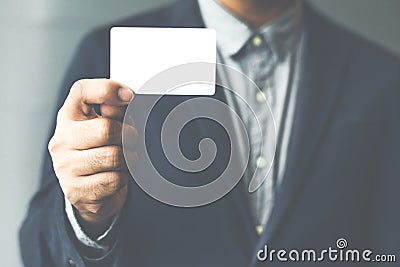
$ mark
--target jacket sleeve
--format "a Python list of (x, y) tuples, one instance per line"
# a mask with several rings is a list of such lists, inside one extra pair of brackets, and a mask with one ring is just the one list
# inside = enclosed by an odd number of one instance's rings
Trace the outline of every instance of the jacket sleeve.
[[(108, 266), (112, 265), (115, 249), (115, 244), (106, 255), (91, 259), (82, 256), (81, 245), (74, 235), (65, 213), (65, 208), (64, 197), (53, 169), (52, 162), (50, 155), (46, 149), (43, 163), (40, 183), (39, 188), (31, 201), (27, 215), (20, 230), (20, 245), (22, 258), (25, 265), (30, 267), (49, 266)], [(54, 112), (54, 122), (49, 135), (52, 136), (55, 128), (55, 118), (58, 110), (62, 105), (67, 95), (72, 84), (77, 80), (83, 78), (90, 78), (109, 77), (109, 37), (108, 30), (95, 30), (83, 39), (78, 48), (68, 69), (67, 74), (62, 84), (58, 99), (57, 108)]]

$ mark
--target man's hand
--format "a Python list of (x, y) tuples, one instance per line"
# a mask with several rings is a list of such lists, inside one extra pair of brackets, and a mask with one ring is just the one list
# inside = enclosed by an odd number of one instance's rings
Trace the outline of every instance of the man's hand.
[[(122, 122), (127, 105), (133, 97), (133, 92), (125, 86), (116, 82), (106, 79), (87, 79), (77, 81), (72, 87), (68, 96), (58, 113), (55, 133), (49, 143), (48, 148), (52, 157), (54, 169), (65, 196), (76, 209), (83, 228), (91, 236), (95, 236), (103, 232), (116, 214), (120, 211), (124, 204), (127, 194), (127, 184), (130, 177), (122, 150)], [(132, 126), (125, 125), (124, 134), (128, 134), (134, 144), (137, 139), (137, 130)], [(101, 116), (96, 113), (94, 109), (95, 104), (100, 105)], [(137, 157), (133, 146), (132, 151), (125, 151), (125, 153), (132, 153), (132, 159)]]

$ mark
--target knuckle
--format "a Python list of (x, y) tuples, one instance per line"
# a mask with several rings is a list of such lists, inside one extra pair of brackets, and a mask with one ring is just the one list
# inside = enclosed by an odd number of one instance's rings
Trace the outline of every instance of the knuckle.
[(89, 182), (83, 183), (80, 189), (81, 190), (83, 195), (84, 195), (91, 201), (98, 201), (102, 199), (103, 197), (101, 185), (97, 182), (94, 182), (93, 181)]
[(98, 132), (100, 133), (100, 138), (105, 141), (110, 141), (112, 138), (114, 133), (113, 132), (113, 124), (111, 120), (107, 119), (100, 119), (99, 130)]
[(63, 172), (63, 167), (59, 160), (58, 160), (53, 157), (52, 159), (53, 163), (53, 168), (58, 178), (60, 178)]
[[(122, 127), (126, 127), (123, 129), (124, 141), (124, 147), (129, 151), (135, 151), (139, 140), (139, 136), (136, 128), (132, 126), (129, 126), (125, 125)], [(122, 142), (122, 133), (121, 135), (121, 144)]]
[(110, 97), (111, 95), (111, 89), (112, 89), (109, 81), (105, 79), (104, 78), (102, 85), (99, 89), (98, 88), (100, 94), (102, 97), (102, 99), (106, 99)]
[(91, 191), (90, 192), (92, 196), (92, 201), (98, 201), (102, 200), (103, 196), (102, 189), (101, 190), (101, 185), (97, 184), (96, 184), (91, 187)]
[(125, 125), (125, 128), (127, 133), (130, 137), (134, 139), (138, 138), (138, 132), (136, 128), (136, 127), (128, 125)]
[(63, 173), (68, 173), (69, 175), (78, 176), (82, 175), (83, 170), (87, 169), (86, 165), (87, 166), (88, 165), (86, 157), (82, 159), (80, 159), (77, 163), (69, 164), (65, 164), (65, 163), (61, 165), (59, 170)]
[(107, 184), (106, 186), (113, 192), (114, 192), (118, 191), (123, 184), (122, 180), (119, 174), (120, 173), (118, 173), (113, 172), (108, 175), (107, 176)]
[(95, 130), (91, 126), (81, 122), (74, 122), (75, 130), (71, 136), (72, 136), (71, 140), (72, 144), (74, 147), (78, 147), (79, 146), (78, 143), (83, 143), (86, 145), (91, 142), (89, 141), (93, 138), (92, 133)]
[(65, 197), (68, 201), (72, 204), (76, 202), (75, 198), (76, 194), (76, 191), (70, 187), (66, 187), (61, 185), (62, 190)]
[(63, 143), (55, 136), (53, 136), (49, 141), (48, 145), (47, 146), (49, 153), (53, 162), (53, 166), (56, 167), (58, 167), (62, 161), (62, 159), (66, 160), (65, 154), (62, 150)]
[(133, 146), (135, 147), (139, 139), (139, 135), (137, 130), (136, 127), (131, 127), (132, 129), (132, 136)]
[(81, 93), (83, 88), (84, 80), (85, 79), (81, 79), (76, 81), (75, 81), (71, 87), (70, 90), (71, 93)]
[(58, 124), (62, 122), (64, 117), (64, 107), (62, 107), (58, 110), (56, 118), (56, 123)]
[(57, 176), (61, 177), (74, 177), (79, 176), (79, 167), (82, 162), (81, 158), (78, 156), (80, 155), (75, 152), (67, 151), (68, 152), (65, 151), (61, 152), (56, 154), (58, 155), (53, 156), (53, 167)]
[(73, 174), (81, 176), (82, 175), (86, 175), (91, 173), (101, 167), (101, 160), (95, 155), (91, 152), (90, 153), (86, 153), (84, 152), (75, 163), (76, 164), (71, 164), (71, 171)]
[(55, 172), (57, 176), (58, 177), (60, 178), (67, 175), (72, 174), (74, 173), (72, 168), (73, 164), (68, 164), (68, 162), (66, 161), (55, 159), (57, 160), (53, 160), (53, 167)]
[(116, 169), (120, 167), (123, 162), (122, 157), (123, 157), (121, 148), (116, 146), (111, 146), (106, 149), (106, 161), (108, 164), (112, 169)]
[(115, 172), (108, 172), (110, 173), (103, 174), (99, 176), (97, 181), (87, 186), (87, 193), (91, 196), (91, 200), (95, 202), (98, 201), (104, 201), (109, 197), (115, 194), (124, 184), (119, 174)]
[(137, 128), (136, 127), (132, 127), (135, 138), (136, 139), (138, 139), (139, 138), (139, 134)]
[(106, 187), (109, 186), (105, 183), (101, 182), (98, 182), (91, 185), (89, 194), (92, 196), (92, 201), (101, 201), (108, 196), (108, 191), (111, 190)]
[(56, 143), (54, 135), (53, 138), (52, 136), (50, 140), (49, 140), (47, 148), (49, 152), (51, 155), (54, 154), (56, 146)]
[(84, 99), (85, 93), (85, 85), (86, 81), (85, 79), (82, 79), (75, 81), (74, 84), (73, 84), (70, 89), (69, 96), (73, 99), (77, 100)]

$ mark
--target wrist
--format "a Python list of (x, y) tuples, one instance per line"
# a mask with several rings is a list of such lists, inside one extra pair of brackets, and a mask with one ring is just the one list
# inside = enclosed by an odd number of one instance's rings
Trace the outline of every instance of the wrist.
[(80, 211), (74, 208), (76, 216), (78, 222), (82, 229), (87, 235), (89, 237), (94, 240), (95, 240), (107, 230), (113, 222), (115, 218), (116, 215), (109, 216), (104, 218), (97, 216), (90, 215), (78, 212)]

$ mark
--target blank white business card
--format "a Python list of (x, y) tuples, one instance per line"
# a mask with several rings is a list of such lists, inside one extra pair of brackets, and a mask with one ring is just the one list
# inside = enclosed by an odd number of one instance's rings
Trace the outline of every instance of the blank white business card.
[[(154, 28), (132, 27), (112, 27), (110, 35), (110, 78), (126, 85), (135, 91), (136, 94), (162, 94), (185, 95), (213, 95), (215, 91), (216, 36), (215, 30), (211, 29), (197, 28)], [(202, 66), (203, 73), (199, 76), (205, 77), (209, 83), (198, 83), (195, 76), (193, 83), (180, 84), (173, 90), (165, 91), (165, 88), (151, 88), (143, 86), (156, 75), (169, 69), (184, 64), (201, 62), (212, 63), (207, 65), (206, 69)], [(174, 77), (171, 77), (170, 83), (174, 83)], [(185, 75), (185, 71), (182, 71), (182, 75)]]

